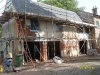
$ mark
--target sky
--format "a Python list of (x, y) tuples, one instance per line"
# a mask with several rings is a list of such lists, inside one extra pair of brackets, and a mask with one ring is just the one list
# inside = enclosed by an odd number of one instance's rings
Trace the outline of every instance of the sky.
[(81, 7), (81, 6), (85, 6), (85, 10), (83, 10), (91, 13), (92, 13), (92, 10), (93, 6), (96, 6), (97, 8), (98, 15), (100, 15), (100, 0), (77, 0), (78, 2), (78, 6)]
[[(80, 7), (85, 6), (85, 10), (84, 11), (92, 13), (92, 10), (93, 6), (96, 6), (97, 8), (98, 15), (100, 15), (100, 0), (77, 0), (78, 2), (78, 7)], [(0, 2), (0, 9), (6, 4), (6, 0), (2, 0), (4, 1), (0, 0), (1, 4)], [(0, 10), (0, 15), (1, 13), (3, 10), (4, 9)], [(36, 2), (38, 0), (32, 0)], [(1, 3), (1, 1), (2, 1), (2, 2)]]

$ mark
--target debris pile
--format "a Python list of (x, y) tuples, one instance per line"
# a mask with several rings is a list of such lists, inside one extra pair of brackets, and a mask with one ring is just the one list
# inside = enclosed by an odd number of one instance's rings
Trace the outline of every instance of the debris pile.
[(59, 64), (60, 64), (64, 62), (64, 60), (57, 56), (56, 55), (53, 59), (53, 62)]
[(87, 51), (87, 55), (99, 56), (98, 55), (98, 53), (96, 49), (90, 49)]

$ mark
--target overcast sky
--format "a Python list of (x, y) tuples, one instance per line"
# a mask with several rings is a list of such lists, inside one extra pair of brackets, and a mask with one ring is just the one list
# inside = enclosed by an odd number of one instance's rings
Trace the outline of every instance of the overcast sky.
[[(100, 0), (78, 0), (79, 4), (78, 6), (81, 7), (81, 6), (85, 6), (85, 11), (92, 13), (92, 9), (94, 5), (95, 6), (98, 8), (98, 13), (100, 16)], [(1, 3), (1, 0), (0, 0), (1, 4), (0, 2), (0, 9), (6, 4), (6, 0), (3, 0)], [(4, 10), (0, 10), (0, 15), (1, 13), (1, 12)], [(38, 0), (32, 0), (36, 2)]]

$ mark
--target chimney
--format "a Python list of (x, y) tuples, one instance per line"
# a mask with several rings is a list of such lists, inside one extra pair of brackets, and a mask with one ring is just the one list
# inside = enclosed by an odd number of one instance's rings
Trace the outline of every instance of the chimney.
[(94, 8), (94, 5), (92, 10), (93, 14), (93, 15), (97, 15), (97, 7), (95, 6)]

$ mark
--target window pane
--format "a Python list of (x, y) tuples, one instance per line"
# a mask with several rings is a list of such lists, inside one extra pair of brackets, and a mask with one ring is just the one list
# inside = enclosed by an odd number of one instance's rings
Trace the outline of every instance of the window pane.
[(96, 26), (99, 27), (99, 21), (96, 21)]
[(56, 31), (62, 31), (62, 28), (61, 23), (56, 23)]
[(85, 32), (88, 33), (89, 33), (89, 28), (85, 28)]
[(36, 19), (31, 19), (31, 30), (40, 30), (38, 20)]

